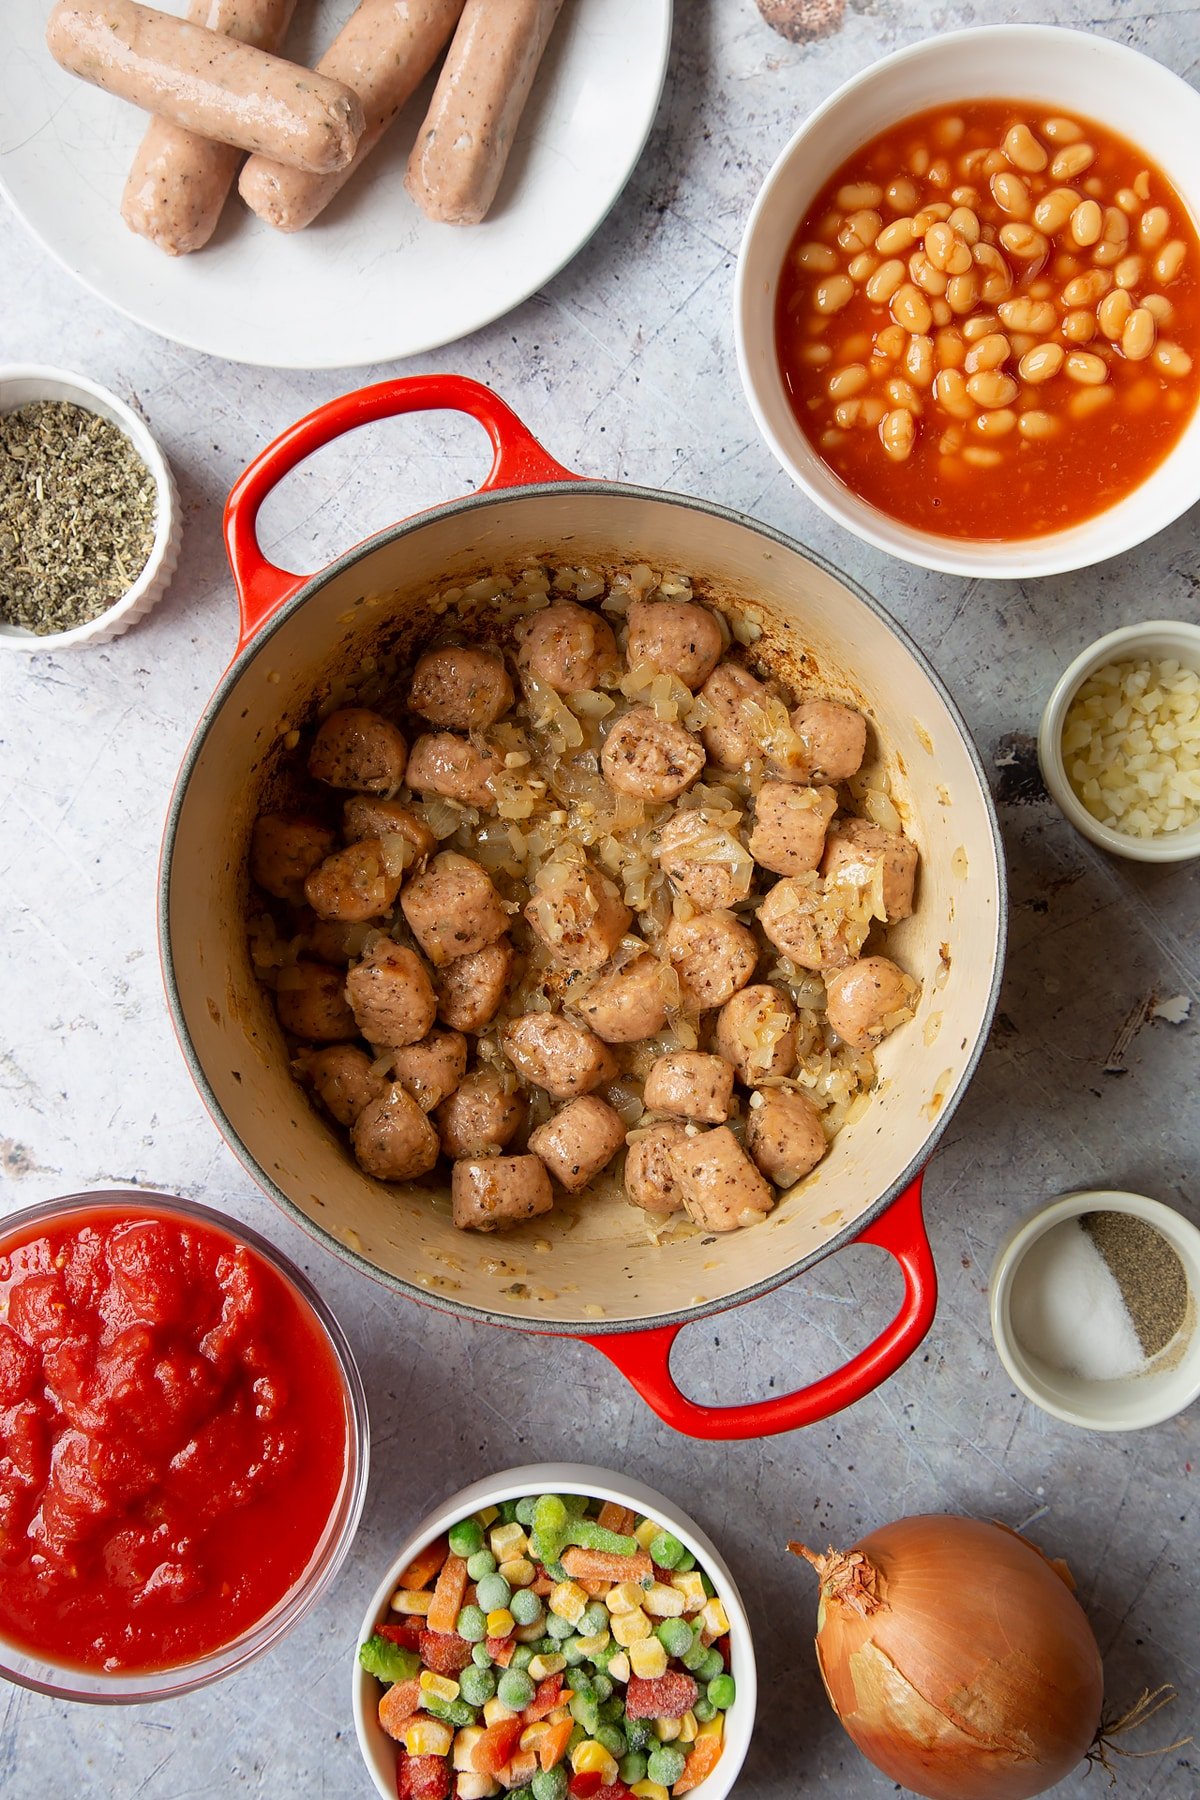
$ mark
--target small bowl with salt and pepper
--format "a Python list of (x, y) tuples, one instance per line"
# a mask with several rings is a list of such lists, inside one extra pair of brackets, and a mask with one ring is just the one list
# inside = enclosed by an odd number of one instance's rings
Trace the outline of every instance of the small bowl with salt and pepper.
[(181, 532), (177, 491), (167, 461), (143, 421), (118, 397), (86, 377), (46, 366), (0, 366), (0, 651), (60, 650), (109, 640), (129, 629), (163, 596), (177, 565)]
[(1003, 1364), (1018, 1387), (1043, 1410), (1068, 1423), (1099, 1431), (1128, 1431), (1164, 1422), (1188, 1406), (1200, 1393), (1200, 1230), (1178, 1212), (1153, 1199), (1121, 1191), (1087, 1191), (1062, 1197), (1020, 1224), (1000, 1250), (990, 1280), (990, 1312), (993, 1335)]

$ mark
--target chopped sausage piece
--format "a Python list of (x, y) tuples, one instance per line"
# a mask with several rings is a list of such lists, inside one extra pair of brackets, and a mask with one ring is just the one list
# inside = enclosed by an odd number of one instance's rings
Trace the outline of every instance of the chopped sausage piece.
[(558, 962), (579, 971), (596, 971), (608, 961), (633, 918), (618, 887), (606, 876), (583, 860), (552, 860), (542, 865), (531, 886), (531, 896), (523, 914), (534, 932)]
[(466, 1076), (454, 1093), (437, 1108), (436, 1117), (443, 1150), (451, 1160), (484, 1155), (508, 1145), (517, 1134), (525, 1118), (526, 1102), (521, 1094), (506, 1087), (504, 1078), (497, 1070), (479, 1069)]
[(505, 1028), (502, 1041), (505, 1054), (523, 1078), (546, 1089), (553, 1096), (564, 1099), (587, 1093), (617, 1077), (617, 1063), (603, 1042), (594, 1034), (559, 1015), (538, 1012), (519, 1016)]
[(749, 839), (749, 851), (760, 865), (778, 874), (793, 875), (816, 869), (821, 859), (827, 826), (837, 807), (837, 797), (833, 788), (801, 786), (778, 780), (768, 780), (763, 783), (757, 795), (755, 823)]
[(821, 868), (828, 882), (848, 881), (865, 886), (870, 883), (878, 866), (882, 864), (882, 898), (887, 921), (891, 923), (911, 916), (918, 856), (917, 848), (903, 836), (860, 818), (845, 818), (835, 823), (828, 835)]
[(264, 813), (255, 823), (251, 843), (249, 866), (252, 879), (270, 895), (298, 905), (304, 901), (304, 882), (309, 873), (335, 850), (338, 841), (334, 832), (310, 819)]
[(356, 1023), (343, 991), (343, 971), (313, 961), (299, 961), (281, 971), (276, 996), (276, 1004), (280, 1025), (297, 1037), (318, 1042), (343, 1041), (355, 1035)]
[(393, 906), (403, 880), (405, 848), (402, 841), (389, 845), (381, 838), (362, 838), (327, 858), (305, 879), (304, 890), (308, 902), (319, 918), (336, 920), (345, 923), (362, 923), (387, 913)]
[(802, 702), (791, 714), (791, 724), (803, 747), (804, 780), (825, 783), (848, 779), (857, 772), (862, 763), (866, 745), (866, 721), (862, 714), (850, 707), (822, 699), (810, 699)]
[(348, 842), (370, 837), (386, 837), (397, 834), (412, 848), (412, 855), (406, 861), (407, 868), (425, 859), (435, 847), (437, 840), (426, 824), (415, 813), (394, 799), (357, 795), (346, 800), (343, 807), (343, 835)]
[(412, 1097), (424, 1112), (429, 1113), (455, 1091), (465, 1076), (467, 1060), (467, 1040), (459, 1031), (434, 1031), (416, 1042), (395, 1050), (392, 1063), (392, 1076)]
[(848, 909), (846, 892), (808, 875), (780, 878), (766, 894), (758, 911), (758, 921), (767, 939), (796, 964), (816, 971), (842, 967), (858, 956), (870, 929), (872, 917), (869, 905), (858, 896), (855, 904)]
[(658, 803), (673, 800), (695, 781), (705, 765), (703, 746), (683, 726), (659, 719), (651, 706), (637, 706), (623, 714), (609, 732), (601, 753), (601, 770), (610, 787), (640, 799)]
[(824, 1156), (828, 1147), (818, 1111), (807, 1095), (797, 1090), (778, 1088), (755, 1094), (747, 1114), (746, 1146), (758, 1167), (776, 1185), (787, 1189), (812, 1170)]
[(626, 1155), (624, 1175), (627, 1197), (631, 1203), (652, 1214), (667, 1216), (683, 1206), (682, 1193), (670, 1161), (670, 1150), (673, 1145), (683, 1143), (688, 1137), (686, 1127), (679, 1123), (664, 1123), (652, 1127), (629, 1144)]
[(784, 1077), (792, 1074), (797, 1058), (797, 1033), (795, 1009), (789, 997), (768, 983), (745, 987), (724, 1004), (718, 1016), (716, 1028), (716, 1048), (746, 1084), (752, 1086), (767, 1077)]
[(647, 953), (600, 979), (581, 999), (571, 1004), (581, 1020), (599, 1037), (609, 1044), (639, 1042), (658, 1033), (666, 1022), (668, 1012), (670, 975), (655, 955)]
[(747, 849), (734, 834), (711, 822), (700, 808), (676, 812), (659, 830), (655, 858), (673, 884), (700, 911), (726, 910), (748, 897), (754, 876), (754, 861)]
[(718, 1124), (727, 1120), (731, 1109), (734, 1069), (723, 1057), (696, 1051), (675, 1051), (658, 1058), (649, 1069), (644, 1086), (644, 1103), (648, 1110), (665, 1112), (705, 1123)]
[(563, 695), (598, 687), (604, 674), (620, 665), (613, 631), (602, 615), (575, 603), (561, 601), (534, 615), (524, 636), (517, 659), (520, 670)]
[(380, 714), (365, 708), (344, 708), (329, 714), (318, 730), (308, 758), (309, 772), (317, 779), (333, 787), (375, 794), (389, 794), (399, 788), (404, 778), (408, 754), (406, 741), (400, 731)]
[(452, 1173), (452, 1213), (454, 1225), (460, 1229), (490, 1231), (519, 1223), (552, 1210), (553, 1195), (547, 1170), (536, 1155), (526, 1154), (506, 1157), (493, 1156), (455, 1161)]
[(365, 1173), (383, 1181), (407, 1181), (428, 1173), (435, 1166), (440, 1150), (438, 1136), (425, 1114), (404, 1087), (394, 1081), (359, 1114), (351, 1130), (351, 1140), (355, 1156)]
[(437, 980), (438, 1016), (448, 1027), (465, 1032), (479, 1032), (491, 1021), (505, 998), (515, 959), (515, 951), (508, 937), (504, 936), (481, 949), (456, 958), (441, 968)]
[(396, 1048), (418, 1041), (428, 1033), (436, 1015), (436, 999), (426, 967), (417, 953), (382, 936), (363, 959), (351, 968), (345, 979), (345, 991), (359, 1030), (373, 1044)]
[(579, 1192), (601, 1171), (624, 1145), (625, 1127), (614, 1109), (594, 1094), (573, 1099), (551, 1119), (536, 1129), (529, 1138), (529, 1149), (539, 1156), (550, 1172), (569, 1193)]
[(447, 851), (435, 856), (426, 869), (410, 881), (401, 898), (402, 912), (421, 948), (438, 969), (493, 943), (506, 932), (510, 919), (486, 871), (471, 858)]
[(831, 975), (826, 981), (828, 1022), (845, 1043), (856, 1049), (869, 1049), (879, 1044), (892, 1030), (912, 1016), (920, 990), (918, 983), (885, 956), (868, 956)]
[(742, 710), (743, 703), (748, 700), (761, 704), (767, 696), (766, 688), (746, 670), (735, 664), (724, 663), (718, 666), (700, 689), (712, 715), (700, 732), (709, 760), (721, 767), (732, 770), (741, 769), (750, 761), (761, 756), (761, 748)]
[(723, 1005), (753, 978), (759, 949), (751, 932), (727, 913), (715, 912), (696, 916), (691, 921), (672, 920), (665, 937), (666, 952), (677, 973), (685, 1007), (693, 1012)]
[(709, 678), (720, 659), (723, 643), (720, 628), (712, 613), (704, 606), (690, 602), (636, 600), (630, 604), (627, 614), (628, 628), (626, 658), (631, 670), (641, 663), (675, 676), (694, 692)]
[(388, 1084), (383, 1076), (373, 1072), (372, 1060), (356, 1044), (340, 1043), (321, 1050), (311, 1050), (297, 1058), (295, 1066), (301, 1077), (311, 1085), (322, 1103), (338, 1123), (349, 1128), (368, 1103), (380, 1096)]
[(366, 923), (353, 923), (320, 919), (307, 908), (307, 916), (297, 923), (308, 951), (314, 960), (345, 966), (362, 954), (366, 937), (380, 928)]
[(708, 1132), (691, 1136), (670, 1146), (669, 1154), (672, 1170), (679, 1184), (683, 1204), (691, 1219), (705, 1231), (724, 1232), (755, 1223), (773, 1207), (775, 1198), (773, 1190), (727, 1126), (719, 1126)]
[(408, 785), (416, 792), (449, 798), (465, 806), (487, 807), (494, 804), (495, 797), (489, 784), (504, 768), (502, 757), (490, 746), (480, 747), (472, 740), (444, 731), (419, 736), (413, 746), (408, 765)]
[(471, 646), (448, 646), (426, 652), (418, 661), (412, 677), (408, 702), (410, 710), (435, 725), (466, 731), (486, 728), (501, 718), (513, 704), (514, 692), (500, 651)]

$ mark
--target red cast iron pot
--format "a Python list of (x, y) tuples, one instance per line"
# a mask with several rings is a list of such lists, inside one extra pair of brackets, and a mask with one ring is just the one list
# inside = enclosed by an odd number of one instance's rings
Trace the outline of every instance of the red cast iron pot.
[[(399, 1293), (471, 1319), (584, 1338), (611, 1358), (666, 1423), (702, 1438), (752, 1437), (804, 1426), (852, 1404), (892, 1374), (920, 1343), (935, 1316), (936, 1274), (920, 1211), (920, 1171), (959, 1101), (983, 1047), (997, 998), (1005, 937), (1004, 878), (997, 826), (978, 757), (952, 701), (919, 652), (871, 598), (786, 537), (710, 502), (577, 477), (554, 462), (495, 393), (462, 377), (430, 376), (380, 383), (323, 406), (282, 434), (241, 476), (226, 507), (227, 546), (242, 608), (239, 650), (200, 722), (177, 783), (164, 842), (160, 907), (162, 960), (174, 1022), (197, 1084), (231, 1148), (276, 1201), (331, 1248)], [(520, 570), (539, 558), (573, 564), (631, 564), (689, 571), (700, 593), (761, 626), (754, 655), (788, 682), (813, 681), (866, 711), (901, 814), (922, 855), (918, 912), (892, 932), (895, 955), (924, 983), (917, 1019), (881, 1047), (879, 1084), (864, 1115), (841, 1132), (820, 1169), (790, 1192), (761, 1226), (717, 1239), (689, 1232), (656, 1247), (647, 1242), (642, 1215), (618, 1200), (589, 1197), (499, 1239), (459, 1233), (451, 1225), (444, 1177), (404, 1187), (383, 1186), (357, 1169), (339, 1133), (296, 1089), (269, 995), (256, 982), (247, 947), (247, 848), (252, 824), (286, 757), (288, 737), (371, 655), (410, 655), (439, 627), (431, 597), (495, 571)], [(400, 413), (441, 409), (466, 411), (489, 432), (495, 460), (478, 493), (403, 521), (308, 578), (275, 568), (258, 549), (255, 520), (270, 490), (309, 454), (354, 427)], [(701, 1406), (681, 1394), (670, 1374), (670, 1349), (682, 1325), (766, 1293), (851, 1241), (879, 1246), (898, 1260), (905, 1287), (899, 1313), (875, 1341), (835, 1372), (797, 1391), (739, 1407)]]

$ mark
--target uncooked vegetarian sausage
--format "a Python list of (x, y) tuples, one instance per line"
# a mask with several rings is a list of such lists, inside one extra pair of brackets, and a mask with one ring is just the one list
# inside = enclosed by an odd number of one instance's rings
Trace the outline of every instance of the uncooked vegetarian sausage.
[(704, 748), (682, 725), (659, 719), (651, 706), (637, 706), (625, 713), (609, 731), (601, 753), (601, 770), (610, 788), (656, 804), (674, 799), (696, 780), (705, 764)]
[(550, 1094), (567, 1100), (617, 1078), (618, 1065), (602, 1041), (589, 1031), (556, 1014), (542, 1012), (523, 1015), (510, 1022), (503, 1032), (502, 1047), (510, 1062), (525, 1079), (546, 1089)]
[(869, 1049), (878, 1045), (891, 1030), (911, 1016), (920, 990), (917, 982), (886, 957), (869, 955), (826, 978), (828, 1024), (854, 1049)]
[(686, 1212), (705, 1231), (724, 1232), (755, 1223), (771, 1209), (775, 1200), (773, 1190), (727, 1126), (719, 1126), (712, 1130), (674, 1142), (667, 1151)]
[(639, 600), (631, 603), (627, 613), (628, 632), (625, 657), (631, 670), (643, 664), (673, 675), (694, 692), (708, 679), (720, 658), (723, 640), (717, 621), (707, 608), (690, 602), (652, 601)]
[(561, 602), (536, 613), (529, 622), (516, 659), (522, 673), (562, 694), (597, 688), (605, 672), (620, 665), (613, 631), (602, 615), (572, 602)]
[(358, 1116), (351, 1130), (352, 1145), (358, 1162), (367, 1174), (384, 1181), (403, 1181), (415, 1179), (429, 1172), (435, 1165), (440, 1149), (437, 1133), (422, 1110), (400, 1083), (390, 1083), (379, 1097), (368, 1104)]
[(56, 61), (69, 72), (208, 139), (263, 153), (296, 167), (323, 174), (347, 166), (365, 127), (362, 105), (353, 89), (244, 43), (129, 0), (58, 0), (47, 25), (46, 42)]
[(746, 1145), (759, 1169), (779, 1187), (790, 1187), (811, 1171), (824, 1156), (828, 1147), (817, 1109), (807, 1095), (795, 1089), (778, 1088), (753, 1095), (747, 1115)]
[(436, 998), (425, 966), (416, 952), (382, 936), (362, 960), (351, 968), (345, 978), (345, 993), (361, 1034), (372, 1044), (398, 1048), (422, 1039), (430, 1029), (436, 1015)]
[(866, 721), (862, 714), (851, 708), (828, 700), (811, 699), (802, 702), (791, 714), (791, 724), (803, 747), (803, 780), (817, 782), (833, 782), (847, 779), (856, 773), (862, 763), (866, 741)]
[(300, 230), (314, 220), (370, 154), (431, 67), (462, 11), (462, 0), (362, 0), (317, 64), (318, 73), (345, 83), (361, 98), (366, 124), (352, 161), (333, 174), (310, 175), (263, 156), (251, 157), (242, 172), (238, 190), (251, 210), (284, 233)]
[(585, 1025), (599, 1037), (609, 1044), (639, 1042), (656, 1035), (665, 1024), (668, 1014), (669, 972), (654, 954), (646, 953), (600, 979), (581, 999), (572, 1002), (573, 1008)]
[(742, 1081), (752, 1086), (767, 1078), (791, 1076), (797, 1056), (797, 1031), (795, 1010), (789, 997), (770, 984), (756, 984), (743, 989), (728, 1000), (718, 1014), (715, 1039), (717, 1051), (735, 1070)]
[(754, 877), (754, 860), (736, 835), (711, 821), (701, 808), (676, 812), (659, 830), (655, 858), (676, 888), (700, 911), (729, 909), (748, 896)]
[(429, 218), (453, 224), (479, 223), (486, 215), (498, 190), (525, 104), (563, 0), (468, 0), (408, 165), (406, 188)]
[(408, 749), (401, 731), (379, 714), (366, 708), (342, 708), (328, 715), (317, 731), (308, 760), (309, 774), (332, 787), (376, 795), (387, 795), (395, 791), (404, 779)]
[(305, 878), (304, 891), (307, 901), (319, 918), (351, 923), (361, 923), (381, 916), (390, 910), (400, 890), (404, 870), (403, 847), (399, 842), (391, 850), (380, 838), (363, 838), (330, 855)]
[(758, 946), (751, 932), (725, 912), (698, 915), (689, 921), (673, 920), (665, 936), (666, 953), (678, 976), (685, 1007), (694, 1013), (724, 1004), (752, 979), (758, 956)]
[(633, 917), (618, 888), (609, 878), (583, 860), (564, 860), (544, 863), (534, 879), (523, 917), (557, 962), (573, 970), (598, 971), (610, 958)]
[(415, 791), (449, 798), (463, 805), (489, 807), (495, 805), (495, 796), (489, 784), (504, 768), (503, 759), (490, 747), (480, 748), (472, 741), (449, 732), (420, 735), (413, 746), (408, 765), (408, 785)]
[(304, 900), (304, 882), (309, 873), (336, 849), (337, 840), (334, 833), (314, 820), (278, 814), (263, 814), (256, 821), (252, 835), (249, 864), (251, 878), (269, 894), (299, 906)]
[(453, 1224), (458, 1228), (485, 1231), (516, 1224), (552, 1210), (553, 1194), (549, 1177), (543, 1164), (536, 1155), (525, 1155), (458, 1160), (453, 1166), (451, 1187)]
[(893, 923), (911, 916), (914, 904), (914, 890), (918, 856), (917, 848), (900, 834), (889, 831), (864, 819), (847, 817), (835, 823), (828, 836), (820, 870), (829, 882), (848, 880), (864, 886), (869, 884), (877, 867), (882, 863), (882, 897), (887, 922)]
[(332, 1117), (345, 1127), (350, 1127), (367, 1104), (381, 1095), (388, 1084), (382, 1075), (374, 1073), (371, 1059), (356, 1044), (338, 1043), (319, 1050), (309, 1050), (296, 1058), (293, 1067), (314, 1090)]
[(683, 1205), (682, 1193), (671, 1164), (670, 1150), (673, 1145), (684, 1143), (689, 1135), (683, 1123), (667, 1122), (646, 1130), (628, 1145), (625, 1163), (624, 1177), (627, 1196), (631, 1203), (650, 1213), (663, 1216), (671, 1214)]
[(424, 872), (411, 879), (401, 897), (401, 908), (415, 939), (437, 969), (477, 952), (501, 937), (509, 926), (509, 916), (487, 872), (471, 858), (447, 850), (434, 857)]
[(515, 960), (515, 953), (511, 941), (505, 936), (479, 950), (454, 959), (440, 970), (437, 978), (438, 1016), (448, 1027), (465, 1032), (479, 1032), (491, 1021), (504, 999)]
[[(163, 118), (152, 118), (137, 152), (122, 195), (121, 214), (129, 228), (172, 256), (202, 249), (215, 230), (242, 157), (236, 148), (203, 137)], [(191, 0), (188, 21), (270, 52), (280, 50), (297, 0)]]
[(763, 781), (756, 797), (756, 815), (748, 846), (752, 856), (763, 867), (783, 875), (793, 875), (815, 870), (821, 860), (827, 827), (837, 807), (837, 796), (833, 788), (800, 786), (780, 780)]
[(523, 1095), (508, 1088), (502, 1075), (495, 1070), (479, 1069), (466, 1076), (455, 1092), (437, 1108), (436, 1117), (443, 1151), (452, 1160), (472, 1156), (480, 1156), (507, 1146), (518, 1132), (525, 1118), (526, 1104)]
[(650, 1068), (644, 1084), (644, 1103), (649, 1112), (663, 1112), (705, 1123), (717, 1124), (726, 1121), (731, 1110), (734, 1069), (723, 1057), (696, 1051), (673, 1051), (657, 1059)]
[(594, 1094), (573, 1099), (551, 1119), (536, 1129), (529, 1138), (529, 1149), (541, 1159), (552, 1176), (570, 1193), (579, 1192), (602, 1170), (625, 1143), (625, 1127), (614, 1109)]
[(392, 1076), (412, 1097), (424, 1112), (429, 1113), (455, 1092), (465, 1076), (468, 1050), (466, 1038), (458, 1031), (434, 1031), (416, 1042), (397, 1049), (392, 1058)]
[(343, 971), (312, 961), (299, 961), (281, 970), (276, 995), (277, 1014), (284, 1029), (310, 1042), (339, 1042), (353, 1037), (357, 1026), (343, 991)]
[(497, 722), (513, 705), (514, 691), (500, 651), (470, 646), (447, 646), (424, 653), (417, 662), (411, 682), (408, 702), (410, 710), (433, 724), (462, 731), (485, 728)]

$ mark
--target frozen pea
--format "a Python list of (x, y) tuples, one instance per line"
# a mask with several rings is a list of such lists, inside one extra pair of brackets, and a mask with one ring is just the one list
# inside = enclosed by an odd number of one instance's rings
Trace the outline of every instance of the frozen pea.
[(474, 1645), (471, 1655), (474, 1666), (485, 1669), (491, 1668), (493, 1660), (485, 1642), (481, 1642)]
[(594, 1738), (600, 1726), (598, 1707), (594, 1694), (575, 1692), (568, 1704), (571, 1717), (584, 1729), (588, 1736)]
[(522, 1626), (535, 1624), (541, 1619), (543, 1612), (542, 1601), (530, 1588), (522, 1588), (514, 1591), (509, 1602), (509, 1608), (515, 1621)]
[(650, 1753), (647, 1763), (647, 1774), (649, 1779), (669, 1789), (682, 1777), (686, 1763), (686, 1755), (673, 1744), (662, 1744)]
[(699, 1671), (708, 1655), (708, 1649), (702, 1642), (698, 1634), (690, 1649), (683, 1653), (680, 1659), (685, 1669), (695, 1673)]
[(673, 1570), (677, 1568), (680, 1559), (685, 1553), (685, 1546), (670, 1532), (663, 1530), (658, 1532), (650, 1542), (649, 1553), (653, 1561), (660, 1566)]
[(477, 1582), (486, 1576), (496, 1571), (497, 1562), (495, 1557), (490, 1550), (480, 1549), (467, 1559), (467, 1573), (471, 1580)]
[(568, 1494), (561, 1497), (568, 1514), (574, 1517), (580, 1517), (586, 1512), (590, 1503), (588, 1495), (580, 1494)]
[(619, 1761), (619, 1774), (621, 1781), (630, 1787), (646, 1778), (647, 1758), (641, 1750), (629, 1750)]
[(585, 1741), (589, 1735), (584, 1728), (577, 1721), (573, 1726), (570, 1739), (568, 1740), (567, 1753), (568, 1757), (580, 1743)]
[(711, 1580), (705, 1572), (701, 1570), (701, 1580), (706, 1597), (710, 1599), (716, 1597), (716, 1590), (714, 1585)]
[(498, 1609), (507, 1608), (513, 1593), (508, 1582), (496, 1572), (485, 1576), (477, 1585), (477, 1599), (479, 1607), (486, 1613)]
[(613, 1694), (610, 1698), (602, 1702), (599, 1710), (602, 1723), (613, 1724), (621, 1724), (624, 1713), (624, 1702), (621, 1696)]
[(693, 1704), (692, 1711), (698, 1723), (706, 1723), (715, 1718), (717, 1709), (705, 1695), (700, 1695)]
[(711, 1683), (724, 1673), (724, 1660), (720, 1652), (714, 1646), (707, 1650), (703, 1661), (699, 1666), (696, 1672), (699, 1680), (706, 1683)]
[(736, 1682), (730, 1674), (722, 1672), (709, 1680), (707, 1688), (707, 1698), (717, 1710), (726, 1710), (734, 1704), (736, 1696)]
[(542, 1656), (549, 1656), (559, 1653), (559, 1644), (553, 1637), (546, 1637), (537, 1641), (534, 1647), (537, 1653)]
[(535, 1502), (532, 1523), (538, 1536), (551, 1544), (561, 1541), (570, 1516), (562, 1498), (555, 1494), (542, 1494)]
[(516, 1521), (516, 1508), (518, 1503), (514, 1498), (500, 1502), (500, 1523), (510, 1524)]
[(532, 1644), (518, 1644), (514, 1650), (509, 1666), (519, 1671), (527, 1670), (536, 1652)]
[(533, 1774), (531, 1786), (534, 1800), (564, 1800), (568, 1792), (569, 1778), (561, 1763), (549, 1770), (538, 1770)]
[(592, 1679), (592, 1689), (598, 1701), (606, 1702), (613, 1696), (614, 1684), (606, 1672), (600, 1671)]
[(450, 1550), (457, 1556), (468, 1559), (483, 1548), (483, 1531), (478, 1521), (473, 1516), (458, 1522), (450, 1528), (448, 1538)]
[(617, 1760), (625, 1754), (627, 1747), (625, 1736), (613, 1723), (601, 1722), (598, 1726), (595, 1736), (596, 1740)]
[(680, 1616), (663, 1620), (654, 1630), (669, 1657), (681, 1657), (691, 1648), (693, 1641), (693, 1630)]
[(486, 1615), (478, 1605), (469, 1605), (463, 1607), (458, 1616), (456, 1623), (457, 1634), (473, 1645), (483, 1642), (487, 1635)]
[(516, 1503), (516, 1520), (527, 1528), (533, 1524), (536, 1501), (535, 1496), (525, 1496)]
[(607, 1608), (602, 1602), (594, 1601), (588, 1605), (577, 1624), (577, 1629), (580, 1635), (586, 1637), (595, 1637), (608, 1630), (610, 1625), (610, 1616)]
[(696, 1568), (696, 1559), (690, 1551), (685, 1549), (675, 1566), (676, 1573), (685, 1573), (690, 1572)]
[(524, 1785), (519, 1788), (508, 1790), (506, 1800), (535, 1800), (533, 1788), (529, 1785)]
[(573, 1668), (578, 1666), (586, 1659), (586, 1651), (582, 1648), (584, 1640), (576, 1634), (564, 1639), (561, 1645), (561, 1652), (564, 1656), (568, 1665)]
[(511, 1666), (500, 1675), (497, 1687), (497, 1696), (503, 1705), (516, 1712), (520, 1712), (531, 1703), (535, 1692), (535, 1684), (527, 1673), (523, 1670)]
[(478, 1667), (472, 1664), (462, 1670), (458, 1678), (461, 1696), (470, 1706), (481, 1707), (492, 1698), (496, 1690), (496, 1678), (491, 1668)]
[(575, 1635), (574, 1627), (569, 1621), (552, 1612), (547, 1616), (547, 1633), (556, 1640), (565, 1640)]

